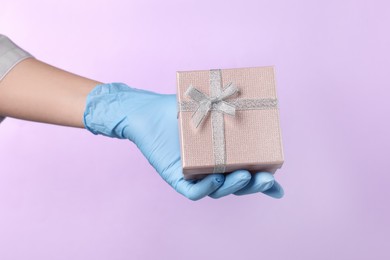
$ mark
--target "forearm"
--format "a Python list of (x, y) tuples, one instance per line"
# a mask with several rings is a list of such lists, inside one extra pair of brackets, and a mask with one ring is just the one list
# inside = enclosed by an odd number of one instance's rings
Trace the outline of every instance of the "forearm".
[(0, 115), (33, 121), (84, 128), (83, 116), (87, 94), (100, 82), (85, 78), (54, 67), (33, 58), (28, 58), (17, 64), (0, 82)]

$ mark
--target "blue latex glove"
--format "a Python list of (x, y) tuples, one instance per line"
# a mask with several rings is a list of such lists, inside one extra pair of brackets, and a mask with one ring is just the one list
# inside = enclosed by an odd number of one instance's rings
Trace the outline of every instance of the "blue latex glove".
[(135, 143), (143, 154), (164, 180), (178, 192), (192, 200), (197, 200), (207, 196), (218, 198), (231, 194), (241, 195), (262, 192), (272, 197), (279, 198), (283, 197), (283, 189), (274, 179), (272, 174), (265, 172), (260, 172), (252, 176), (247, 170), (238, 170), (227, 175), (219, 174), (211, 174), (201, 180), (195, 181), (186, 181), (182, 175), (177, 116), (177, 104), (176, 95), (165, 95), (130, 87), (121, 83), (97, 85), (88, 95), (84, 115), (84, 123), (86, 128), (93, 133), (123, 139), (128, 139)]

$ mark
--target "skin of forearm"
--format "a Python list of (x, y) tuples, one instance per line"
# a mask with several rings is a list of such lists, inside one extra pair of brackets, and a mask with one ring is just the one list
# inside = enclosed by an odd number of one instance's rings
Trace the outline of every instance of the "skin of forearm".
[(17, 64), (0, 82), (0, 115), (12, 117), (26, 120), (61, 125), (75, 127), (84, 128), (83, 117), (87, 95), (96, 85), (101, 84), (100, 82), (79, 76), (60, 69), (33, 58), (28, 58)]

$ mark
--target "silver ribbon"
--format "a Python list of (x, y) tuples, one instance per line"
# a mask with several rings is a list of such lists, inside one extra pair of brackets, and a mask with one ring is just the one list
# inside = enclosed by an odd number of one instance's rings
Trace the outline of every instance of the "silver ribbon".
[[(229, 83), (226, 88), (214, 97), (209, 97), (191, 85), (184, 94), (189, 97), (199, 104), (192, 117), (192, 120), (197, 128), (203, 120), (207, 115), (211, 108), (218, 111), (231, 115), (235, 116), (235, 106), (228, 103), (223, 100), (234, 95), (238, 92), (238, 88), (231, 83)], [(216, 85), (213, 80), (211, 85)], [(219, 91), (215, 91), (216, 94)]]
[(277, 99), (241, 99), (229, 100), (229, 103), (226, 99), (230, 98), (237, 94), (239, 90), (233, 83), (229, 83), (223, 90), (222, 85), (222, 77), (221, 70), (217, 69), (218, 70), (210, 70), (210, 97), (200, 91), (191, 85), (189, 87), (184, 94), (194, 101), (183, 101), (178, 104), (178, 110), (182, 112), (186, 112), (190, 111), (194, 112), (192, 116), (192, 121), (197, 129), (210, 111), (211, 113), (212, 137), (213, 143), (214, 165), (213, 173), (225, 173), (226, 163), (225, 136), (223, 113), (224, 114), (235, 116), (236, 110), (241, 110), (272, 109), (277, 108)]

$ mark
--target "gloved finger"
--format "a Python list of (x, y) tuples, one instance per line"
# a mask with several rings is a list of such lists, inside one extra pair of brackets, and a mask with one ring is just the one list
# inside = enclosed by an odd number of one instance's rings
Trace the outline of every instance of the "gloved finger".
[(236, 195), (244, 195), (261, 192), (265, 191), (273, 186), (274, 182), (274, 178), (272, 174), (267, 172), (259, 172), (255, 174), (254, 174), (251, 179), (249, 183), (246, 186), (239, 190), (234, 193)]
[(175, 186), (176, 190), (191, 200), (195, 201), (200, 199), (208, 195), (213, 192), (221, 186), (224, 182), (224, 175), (220, 174), (212, 174), (207, 176), (201, 180), (197, 182), (191, 182), (183, 179)]
[(223, 184), (215, 191), (209, 195), (211, 197), (215, 199), (223, 197), (231, 194), (241, 189), (247, 185), (250, 181), (251, 179), (251, 175), (248, 171), (244, 170), (237, 170), (227, 175)]
[(276, 198), (278, 199), (283, 197), (284, 195), (284, 191), (282, 187), (279, 183), (275, 181), (272, 187), (265, 191), (263, 191), (263, 193), (271, 197)]

